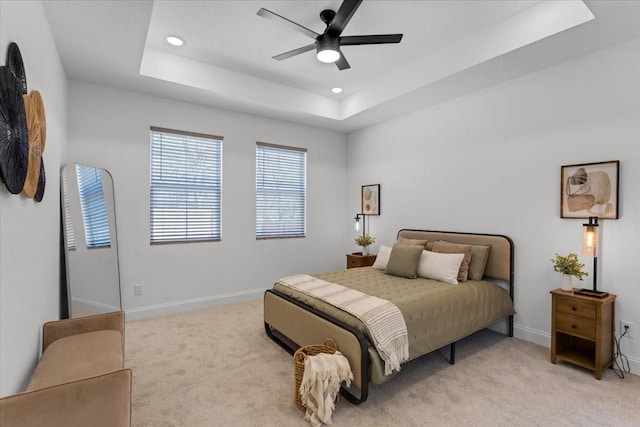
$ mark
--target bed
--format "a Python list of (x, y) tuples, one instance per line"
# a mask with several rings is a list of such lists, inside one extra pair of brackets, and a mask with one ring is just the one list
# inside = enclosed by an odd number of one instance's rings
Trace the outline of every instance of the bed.
[[(409, 340), (409, 361), (448, 345), (450, 352), (449, 363), (455, 363), (455, 343), (466, 336), (502, 321), (504, 332), (513, 337), (514, 255), (513, 243), (510, 238), (501, 235), (402, 229), (398, 233), (398, 241), (407, 239), (469, 245), (476, 249), (489, 246), (485, 267), (476, 280), (468, 280), (455, 285), (435, 280), (422, 278), (411, 279), (389, 275), (374, 266), (349, 269), (320, 274), (314, 277), (364, 292), (391, 301), (401, 311), (406, 323)], [(335, 340), (340, 350), (348, 359), (355, 376), (350, 388), (340, 390), (344, 397), (355, 405), (364, 402), (368, 398), (369, 383), (378, 384), (385, 382), (397, 374), (385, 375), (383, 362), (372, 344), (366, 328), (356, 317), (313, 297), (297, 292), (278, 282), (264, 294), (264, 324), (267, 335), (291, 354), (301, 346), (321, 343), (329, 337)]]

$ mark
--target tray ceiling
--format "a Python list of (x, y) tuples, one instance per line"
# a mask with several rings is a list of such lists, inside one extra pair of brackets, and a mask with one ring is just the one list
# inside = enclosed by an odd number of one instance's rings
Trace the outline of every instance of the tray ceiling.
[[(640, 2), (560, 1), (364, 1), (342, 35), (362, 34), (405, 33), (401, 44), (342, 47), (352, 67), (341, 72), (332, 64), (319, 63), (313, 51), (282, 61), (273, 61), (272, 56), (314, 42), (279, 23), (256, 16), (257, 9), (264, 7), (318, 32), (325, 28), (318, 15), (322, 9), (339, 9), (340, 1), (81, 1), (43, 2), (66, 72), (70, 78), (147, 93), (169, 98), (270, 117), (347, 132), (421, 108), (432, 105), (542, 69), (639, 36)], [(186, 41), (182, 47), (171, 46), (165, 41), (168, 35), (178, 35)], [(333, 87), (344, 88), (340, 94), (331, 93)]]

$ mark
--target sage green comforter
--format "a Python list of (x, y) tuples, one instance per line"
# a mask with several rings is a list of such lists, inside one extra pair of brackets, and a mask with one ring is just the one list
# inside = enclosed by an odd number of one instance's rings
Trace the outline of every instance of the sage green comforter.
[[(330, 272), (313, 276), (385, 299), (395, 304), (404, 316), (408, 332), (409, 344), (409, 361), (462, 338), (486, 327), (500, 319), (515, 313), (512, 301), (507, 291), (495, 284), (488, 281), (468, 281), (455, 285), (428, 279), (408, 279), (387, 275), (382, 271), (367, 267)], [(282, 285), (275, 284), (274, 289), (293, 297), (358, 329), (370, 340), (372, 340), (362, 323), (355, 317), (322, 301), (298, 292)], [(370, 344), (369, 349), (372, 366), (370, 382), (378, 384), (392, 377), (384, 375), (384, 366), (374, 348)]]

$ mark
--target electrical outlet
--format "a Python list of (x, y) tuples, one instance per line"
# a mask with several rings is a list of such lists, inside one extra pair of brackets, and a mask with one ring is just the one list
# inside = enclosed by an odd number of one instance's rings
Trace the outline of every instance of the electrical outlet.
[(143, 295), (143, 285), (141, 284), (135, 284), (134, 287), (134, 294), (135, 296), (139, 296)]
[(620, 334), (624, 334), (625, 330), (627, 327), (627, 331), (625, 337), (628, 338), (633, 338), (633, 332), (634, 328), (633, 327), (633, 323), (631, 322), (621, 320), (620, 323)]

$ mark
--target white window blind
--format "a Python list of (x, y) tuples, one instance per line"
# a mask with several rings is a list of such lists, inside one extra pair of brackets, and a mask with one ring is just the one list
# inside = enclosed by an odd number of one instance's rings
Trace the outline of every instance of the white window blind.
[(85, 233), (85, 239), (87, 248), (109, 247), (111, 243), (110, 238), (109, 227), (106, 207), (102, 182), (102, 173), (100, 169), (77, 164), (76, 169), (81, 206)]
[(220, 240), (221, 234), (222, 145), (222, 137), (151, 127), (151, 204), (150, 208), (151, 218), (151, 243), (181, 242), (211, 240)]
[(67, 181), (67, 174), (63, 172), (62, 176), (63, 188), (64, 210), (65, 231), (66, 235), (66, 245), (68, 251), (75, 251), (76, 249), (75, 235), (70, 204), (70, 198), (69, 185)]
[(256, 146), (256, 238), (270, 238), (305, 237), (306, 231), (306, 149), (286, 147), (258, 142)]

